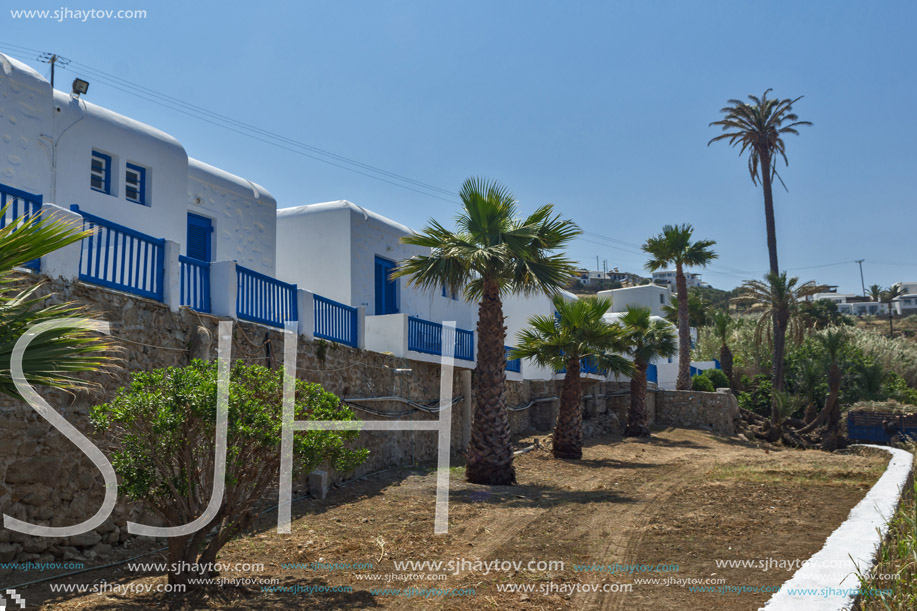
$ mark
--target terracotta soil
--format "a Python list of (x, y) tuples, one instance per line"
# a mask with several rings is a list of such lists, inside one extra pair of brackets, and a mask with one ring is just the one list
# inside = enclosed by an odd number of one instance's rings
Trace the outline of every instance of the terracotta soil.
[[(557, 461), (541, 448), (516, 457), (519, 486), (491, 488), (464, 483), (461, 469), (452, 469), (448, 535), (433, 535), (435, 472), (428, 468), (395, 468), (333, 490), (327, 499), (295, 502), (292, 536), (275, 533), (276, 512), (267, 513), (258, 531), (230, 543), (220, 554), (220, 563), (264, 563), (264, 572), (223, 571), (221, 579), (277, 579), (280, 586), (313, 587), (324, 591), (262, 593), (260, 585), (215, 588), (178, 598), (157, 593), (124, 595), (111, 592), (112, 586), (165, 584), (163, 575), (130, 574), (124, 566), (56, 580), (53, 584), (97, 584), (105, 578), (109, 594), (53, 594), (48, 582), (21, 590), (30, 608), (65, 609), (361, 609), (372, 608), (397, 609), (756, 609), (771, 596), (766, 592), (724, 593), (691, 591), (684, 580), (713, 580), (714, 587), (777, 587), (795, 571), (788, 563), (801, 562), (816, 552), (883, 471), (888, 457), (872, 454), (831, 454), (782, 449), (719, 437), (701, 430), (668, 429), (655, 431), (650, 441), (608, 437), (588, 442), (582, 461)], [(465, 571), (395, 569), (394, 561), (522, 561), (522, 570), (490, 571), (472, 565)], [(376, 591), (412, 587), (418, 590), (473, 589), (474, 595), (394, 595)], [(372, 569), (282, 568), (282, 563), (371, 563)], [(717, 567), (715, 560), (762, 560), (783, 565), (771, 569)], [(579, 570), (573, 565), (615, 565), (646, 565), (636, 573)], [(530, 561), (564, 561), (564, 569), (542, 570), (524, 567)], [(446, 578), (390, 581), (414, 572)], [(594, 584), (616, 592), (570, 592), (570, 587), (587, 588)], [(533, 591), (497, 591), (506, 585), (529, 586)], [(634, 583), (643, 579), (659, 579), (655, 584)], [(154, 562), (162, 556), (148, 556), (140, 562)]]

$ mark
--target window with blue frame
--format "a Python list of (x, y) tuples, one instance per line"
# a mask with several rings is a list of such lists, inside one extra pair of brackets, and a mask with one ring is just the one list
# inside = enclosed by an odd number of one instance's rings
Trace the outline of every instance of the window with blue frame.
[(458, 300), (458, 289), (454, 289), (448, 292), (446, 283), (443, 283), (442, 288), (442, 297), (449, 298), (453, 300)]
[(125, 176), (125, 192), (127, 200), (142, 205), (147, 205), (146, 190), (146, 183), (147, 171), (144, 167), (127, 162)]
[(112, 156), (93, 150), (91, 161), (91, 175), (90, 184), (92, 189), (107, 194), (111, 195), (111, 176)]
[(383, 315), (399, 313), (397, 289), (398, 284), (396, 280), (391, 277), (391, 273), (395, 270), (396, 266), (395, 262), (375, 256), (375, 315)]

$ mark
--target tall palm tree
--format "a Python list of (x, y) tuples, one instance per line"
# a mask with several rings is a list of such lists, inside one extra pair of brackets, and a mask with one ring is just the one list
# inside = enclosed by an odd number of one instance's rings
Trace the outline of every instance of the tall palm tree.
[(625, 331), (625, 340), (628, 346), (628, 354), (633, 360), (633, 373), (630, 384), (630, 403), (625, 431), (625, 436), (649, 436), (650, 432), (647, 423), (646, 396), (647, 379), (646, 375), (648, 366), (655, 357), (669, 357), (677, 353), (676, 336), (669, 322), (656, 318), (652, 318), (649, 308), (628, 306), (627, 311), (618, 321)]
[(872, 301), (877, 302), (881, 301), (882, 294), (883, 290), (880, 285), (876, 284), (872, 284), (868, 289), (868, 295)]
[(729, 381), (731, 389), (735, 387), (733, 379), (733, 354), (728, 344), (732, 330), (733, 322), (728, 312), (717, 310), (711, 315), (713, 329), (716, 337), (720, 342), (720, 363), (723, 371)]
[(754, 185), (761, 183), (764, 197), (766, 228), (771, 273), (779, 274), (772, 188), (772, 179), (779, 176), (776, 171), (777, 158), (782, 157), (787, 166), (788, 161), (782, 136), (786, 134), (798, 135), (797, 127), (813, 125), (808, 121), (800, 121), (792, 106), (804, 96), (793, 99), (769, 99), (768, 95), (773, 89), (767, 89), (761, 97), (748, 95), (751, 104), (735, 99), (728, 100), (728, 105), (720, 110), (725, 118), (710, 123), (709, 126), (721, 126), (723, 133), (711, 139), (707, 144), (726, 139), (731, 146), (741, 146), (739, 155), (749, 152), (748, 168)]
[[(709, 321), (711, 306), (710, 302), (705, 299), (701, 296), (689, 290), (688, 303), (688, 319), (690, 327), (700, 328), (707, 325)], [(679, 319), (679, 301), (677, 296), (672, 296), (670, 303), (662, 306), (663, 317), (677, 326)]]
[[(789, 331), (791, 339), (798, 343), (802, 341), (806, 331), (806, 318), (802, 313), (802, 307), (805, 297), (826, 290), (825, 286), (809, 281), (797, 286), (799, 279), (795, 277), (787, 278), (787, 273), (778, 274), (766, 273), (764, 281), (750, 280), (743, 283), (740, 299), (752, 304), (750, 311), (760, 313), (755, 334), (755, 341), (760, 344), (766, 334), (773, 337), (772, 385), (775, 391), (784, 391), (784, 368), (785, 340)], [(779, 417), (776, 402), (772, 406), (772, 424), (777, 425)], [(780, 330), (775, 331), (770, 327), (776, 323)]]
[(479, 313), (477, 327), (477, 367), (475, 373), (475, 404), (470, 443), (467, 450), (466, 478), (473, 483), (504, 485), (516, 482), (508, 416), (505, 403), (505, 328), (501, 296), (512, 293), (552, 293), (569, 282), (576, 272), (573, 263), (563, 255), (556, 252), (581, 232), (573, 221), (560, 219), (550, 204), (542, 206), (526, 218), (518, 218), (515, 198), (504, 186), (494, 181), (472, 178), (464, 182), (460, 192), (462, 207), (453, 232), (434, 220), (420, 233), (401, 239), (405, 243), (431, 248), (431, 254), (404, 260), (395, 272), (395, 276), (407, 276), (412, 285), (438, 291), (445, 283), (451, 291), (463, 288), (465, 298), (479, 302)]
[(902, 295), (902, 293), (899, 285), (894, 285), (881, 292), (880, 298), (882, 302), (887, 304), (889, 324), (889, 337), (894, 337), (893, 320), (893, 301), (897, 298)]
[(578, 459), (582, 457), (582, 423), (580, 365), (581, 359), (588, 359), (601, 369), (629, 376), (632, 372), (631, 362), (619, 355), (627, 350), (622, 327), (605, 323), (603, 317), (611, 305), (610, 301), (588, 297), (570, 302), (558, 294), (553, 301), (557, 316), (534, 316), (529, 321), (529, 327), (518, 334), (518, 346), (513, 352), (513, 358), (530, 358), (540, 365), (556, 370), (564, 368), (565, 372), (559, 412), (553, 436), (553, 453), (555, 458)]
[(674, 265), (676, 272), (676, 294), (678, 305), (679, 366), (676, 386), (678, 390), (691, 390), (690, 367), (690, 359), (689, 300), (684, 268), (697, 266), (704, 267), (718, 256), (711, 248), (716, 242), (711, 240), (699, 240), (691, 243), (693, 228), (689, 223), (681, 225), (664, 225), (662, 233), (648, 239), (641, 249), (652, 257), (645, 266), (650, 271), (657, 271)]
[[(13, 269), (65, 246), (79, 241), (91, 233), (76, 230), (67, 222), (47, 218), (39, 214), (26, 218), (15, 219), (0, 230), (0, 392), (13, 397), (22, 398), (16, 388), (11, 371), (12, 352), (19, 338), (37, 324), (57, 319), (86, 317), (90, 315), (86, 310), (68, 302), (51, 305), (42, 305), (47, 298), (37, 296), (41, 283), (37, 282), (21, 289), (24, 278), (17, 278)], [(23, 356), (22, 363), (24, 377), (31, 385), (70, 389), (85, 387), (90, 385), (76, 374), (106, 369), (115, 364), (113, 344), (110, 340), (78, 327), (65, 326), (40, 333), (30, 342)], [(0, 209), (0, 216), (7, 214), (7, 208)]]

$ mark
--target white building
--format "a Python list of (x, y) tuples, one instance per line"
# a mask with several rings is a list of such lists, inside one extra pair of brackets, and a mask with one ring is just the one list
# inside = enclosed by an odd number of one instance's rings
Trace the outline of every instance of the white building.
[(597, 292), (600, 298), (610, 299), (612, 303), (609, 312), (620, 313), (626, 311), (628, 306), (649, 307), (652, 315), (659, 317), (664, 316), (663, 307), (669, 305), (672, 299), (672, 292), (669, 286), (664, 286), (652, 284)]
[(18, 61), (0, 53), (0, 148), (0, 192), (28, 193), (28, 199), (65, 206), (78, 205), (80, 210), (157, 238), (164, 238), (178, 243), (182, 253), (196, 258), (231, 259), (264, 274), (274, 274), (276, 200), (264, 189), (251, 182), (189, 158), (182, 144), (166, 133), (65, 92), (54, 90), (38, 72)]
[[(652, 279), (653, 283), (661, 285), (669, 285), (674, 287), (676, 280), (676, 270), (667, 270), (665, 271), (652, 272)], [(700, 279), (702, 274), (684, 271), (687, 287), (696, 287), (709, 286)]]
[(917, 312), (917, 282), (897, 282), (894, 286), (898, 287), (901, 293), (899, 297), (894, 300), (898, 314), (909, 314)]
[[(553, 317), (556, 313), (552, 296), (544, 294), (539, 294), (528, 296), (516, 294), (503, 296), (502, 300), (506, 329), (506, 341), (509, 348), (518, 345), (518, 336), (520, 332), (529, 327), (529, 320), (535, 316), (549, 316)], [(522, 377), (535, 380), (546, 380), (562, 378), (564, 374), (559, 374), (549, 368), (541, 367), (529, 359), (524, 359), (521, 364), (521, 377), (508, 371), (507, 379), (518, 379)], [(559, 294), (569, 303), (578, 299), (574, 294), (561, 290)], [(588, 374), (592, 378), (605, 377)]]

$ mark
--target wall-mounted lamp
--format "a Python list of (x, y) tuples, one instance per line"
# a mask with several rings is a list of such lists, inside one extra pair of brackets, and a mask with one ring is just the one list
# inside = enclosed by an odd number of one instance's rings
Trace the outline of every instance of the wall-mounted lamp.
[(89, 83), (87, 81), (77, 78), (73, 80), (72, 89), (72, 94), (77, 97), (88, 92)]

